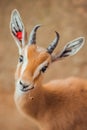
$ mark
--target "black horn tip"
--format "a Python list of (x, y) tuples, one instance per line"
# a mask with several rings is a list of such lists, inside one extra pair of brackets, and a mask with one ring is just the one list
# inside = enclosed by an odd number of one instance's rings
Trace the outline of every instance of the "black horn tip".
[(57, 45), (58, 44), (59, 38), (60, 37), (58, 32), (55, 31), (56, 35), (56, 37), (53, 41), (49, 46), (47, 49), (47, 52), (50, 54), (53, 52)]
[(60, 36), (58, 32), (56, 30), (55, 32), (58, 39), (59, 41)]
[(43, 25), (41, 24), (39, 24), (34, 27), (35, 31), (40, 27)]

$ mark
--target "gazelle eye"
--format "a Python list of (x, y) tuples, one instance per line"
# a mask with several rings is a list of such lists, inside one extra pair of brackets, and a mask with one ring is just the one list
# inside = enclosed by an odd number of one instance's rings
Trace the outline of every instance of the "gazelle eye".
[(20, 63), (23, 62), (23, 56), (21, 54), (19, 57), (19, 61)]
[(44, 73), (46, 70), (48, 66), (43, 66), (45, 67), (42, 67), (41, 71)]

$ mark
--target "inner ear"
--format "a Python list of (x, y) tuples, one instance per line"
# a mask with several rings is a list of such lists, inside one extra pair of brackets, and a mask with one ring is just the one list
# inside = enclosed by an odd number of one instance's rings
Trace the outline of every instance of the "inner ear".
[(14, 38), (14, 39), (17, 44), (19, 48), (19, 49), (23, 47), (25, 44), (25, 40), (27, 36), (26, 35), (25, 29), (21, 18), (19, 13), (15, 8), (12, 12), (11, 16), (10, 27), (11, 33)]

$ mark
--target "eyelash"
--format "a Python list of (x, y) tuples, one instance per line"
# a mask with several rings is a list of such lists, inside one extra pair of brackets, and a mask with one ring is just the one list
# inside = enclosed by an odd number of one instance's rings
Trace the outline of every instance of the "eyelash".
[(19, 57), (19, 61), (20, 63), (23, 62), (23, 56), (21, 54)]

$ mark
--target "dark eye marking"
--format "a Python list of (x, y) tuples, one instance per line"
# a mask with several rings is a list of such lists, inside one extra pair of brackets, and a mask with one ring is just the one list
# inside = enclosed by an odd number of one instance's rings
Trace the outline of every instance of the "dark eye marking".
[(41, 70), (43, 73), (45, 72), (48, 66), (43, 66)]
[(20, 63), (23, 62), (23, 56), (21, 54), (19, 57), (19, 61)]

